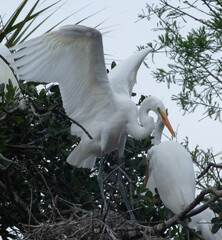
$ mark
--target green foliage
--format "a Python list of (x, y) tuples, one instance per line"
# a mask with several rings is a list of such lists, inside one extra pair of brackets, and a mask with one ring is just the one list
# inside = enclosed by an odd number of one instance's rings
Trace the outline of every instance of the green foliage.
[[(1, 233), (6, 231), (8, 227), (16, 226), (20, 223), (36, 223), (35, 219), (41, 222), (50, 219), (53, 212), (54, 199), (59, 209), (65, 211), (70, 209), (68, 202), (79, 204), (80, 203), (92, 200), (94, 194), (98, 194), (97, 180), (94, 174), (90, 176), (91, 171), (86, 169), (80, 169), (74, 168), (67, 164), (65, 160), (72, 149), (74, 144), (78, 144), (78, 139), (70, 135), (70, 121), (55, 108), (50, 107), (61, 103), (61, 99), (58, 86), (53, 86), (50, 90), (44, 89), (37, 91), (36, 87), (32, 84), (23, 85), (26, 92), (30, 92), (32, 94), (23, 96), (26, 102), (26, 109), (22, 111), (19, 107), (19, 102), (21, 97), (9, 83), (5, 94), (1, 92), (2, 100), (0, 111), (0, 120), (1, 128), (0, 137), (1, 141), (0, 146), (1, 158), (0, 163), (2, 168), (0, 178), (1, 186), (5, 190), (0, 193), (0, 209)], [(31, 214), (24, 210), (24, 206), (30, 207)], [(84, 179), (84, 184), (81, 180)]]
[[(0, 235), (14, 238), (8, 230), (19, 229), (21, 233), (23, 230), (22, 224), (35, 224), (39, 222), (54, 221), (64, 218), (69, 218), (77, 205), (88, 210), (99, 209), (101, 202), (101, 198), (98, 186), (97, 179), (98, 168), (99, 162), (97, 162), (95, 168), (91, 170), (73, 167), (66, 163), (66, 159), (69, 154), (78, 143), (79, 139), (70, 134), (70, 129), (71, 121), (63, 114), (61, 114), (61, 107), (62, 103), (58, 85), (42, 86), (40, 91), (37, 84), (27, 83), (20, 83), (23, 95), (15, 89), (10, 81), (6, 86), (6, 92), (3, 91), (3, 86), (0, 86), (0, 95), (2, 99), (0, 106), (0, 123), (1, 127), (0, 138), (0, 185), (1, 189), (0, 194)], [(165, 211), (159, 198), (154, 198), (151, 193), (145, 190), (143, 186), (143, 181), (146, 169), (146, 160), (145, 153), (151, 144), (150, 139), (140, 141), (136, 141), (128, 136), (124, 158), (124, 183), (132, 203), (137, 219), (146, 222), (154, 222), (159, 221), (166, 216)], [(110, 202), (110, 209), (124, 214), (126, 210), (125, 206), (121, 199), (117, 182), (117, 170), (116, 172), (117, 157), (116, 152), (105, 156), (104, 172), (106, 197)], [(25, 101), (25, 106), (21, 107), (21, 101)]]
[[(0, 234), (3, 239), (17, 238), (16, 233), (23, 233), (25, 224), (50, 223), (70, 218), (77, 208), (93, 211), (101, 208), (102, 202), (97, 182), (98, 162), (93, 170), (76, 168), (66, 164), (66, 159), (69, 154), (79, 143), (79, 139), (70, 134), (71, 121), (63, 113), (61, 96), (57, 85), (45, 86), (32, 83), (21, 83), (21, 92), (17, 91), (10, 80), (5, 89), (4, 84), (0, 85), (0, 187)], [(199, 19), (200, 26), (195, 29), (191, 29), (185, 37), (181, 32), (181, 21), (186, 23), (188, 16), (178, 8), (174, 8), (162, 0), (160, 7), (147, 6), (147, 12), (140, 17), (151, 19), (154, 13), (160, 20), (157, 25), (157, 29), (163, 32), (155, 43), (147, 44), (156, 51), (164, 50), (173, 62), (168, 65), (168, 69), (158, 68), (154, 75), (158, 81), (166, 81), (169, 86), (174, 82), (182, 86), (181, 92), (175, 98), (186, 111), (194, 111), (197, 106), (204, 105), (209, 116), (220, 117), (221, 66), (218, 54), (221, 49), (221, 22), (217, 14), (210, 12), (209, 18)], [(140, 141), (136, 141), (128, 136), (123, 159), (123, 180), (137, 220), (146, 225), (153, 226), (167, 218), (168, 214), (157, 192), (154, 197), (143, 185), (146, 168), (146, 152), (151, 145), (150, 138)], [(28, 1), (24, 0), (17, 10), (0, 31), (0, 43), (6, 35), (10, 36), (7, 42), (8, 47), (23, 41), (49, 18), (51, 14), (27, 34), (28, 29), (39, 14), (51, 8), (53, 4), (35, 13), (35, 10), (40, 1), (35, 1), (32, 7), (25, 18), (19, 22), (16, 22), (20, 13)], [(119, 192), (117, 181), (117, 153), (111, 153), (105, 157), (104, 165), (105, 193), (109, 203), (110, 209), (123, 215), (127, 218), (126, 209)], [(194, 161), (198, 167), (197, 175), (201, 175), (213, 158), (211, 151), (204, 151), (198, 148), (191, 152)], [(221, 187), (219, 172), (210, 168), (208, 172), (198, 179), (198, 186), (201, 190), (213, 185), (217, 188)], [(216, 232), (221, 227), (221, 201), (218, 201), (210, 206), (219, 216), (213, 219), (213, 231)], [(184, 239), (184, 230), (174, 225), (171, 229), (171, 235), (178, 239)], [(215, 3), (214, 9), (216, 13), (221, 13), (221, 6)], [(138, 105), (145, 99), (141, 96)], [(196, 8), (188, 3), (184, 1), (191, 8)], [(162, 236), (168, 234), (168, 229)], [(113, 62), (111, 68), (116, 67)], [(210, 196), (203, 201), (210, 200)], [(188, 141), (183, 144), (188, 146)], [(197, 239), (193, 235), (191, 239)]]
[[(19, 6), (16, 9), (10, 18), (6, 22), (2, 19), (0, 27), (0, 42), (6, 40), (6, 46), (9, 47), (13, 46), (26, 40), (38, 29), (50, 19), (66, 2), (63, 0), (52, 1), (52, 3), (47, 5), (44, 7), (46, 1), (42, 0), (37, 0), (33, 1), (29, 0), (23, 0)], [(77, 11), (73, 13), (55, 23), (50, 28), (47, 32), (52, 30), (56, 27), (75, 14)], [(89, 18), (95, 15), (96, 13), (82, 19), (74, 24), (79, 24)], [(23, 18), (23, 12), (26, 12), (30, 2), (31, 2), (30, 8)], [(39, 22), (39, 17), (44, 14), (45, 18)]]
[[(181, 87), (181, 91), (171, 97), (177, 102), (185, 112), (194, 112), (197, 108), (201, 108), (205, 116), (221, 121), (222, 99), (221, 100), (222, 88), (222, 76), (221, 59), (222, 41), (221, 43), (222, 30), (221, 19), (222, 5), (220, 1), (204, 1), (200, 0), (192, 2), (188, 1), (175, 1), (161, 0), (151, 4), (148, 2), (145, 9), (139, 16), (140, 19), (154, 20), (156, 24), (153, 29), (157, 34), (156, 40), (147, 44), (153, 51), (153, 59), (164, 52), (166, 56), (167, 67), (159, 66), (153, 71), (153, 75), (157, 82), (165, 82), (170, 89), (172, 84), (176, 84)], [(188, 149), (189, 143), (187, 138), (183, 143), (190, 153), (194, 162), (197, 179), (197, 192), (213, 186), (217, 189), (221, 189), (221, 159), (219, 155), (214, 155), (212, 149), (202, 150), (197, 146), (194, 150)], [(216, 232), (221, 226), (221, 198), (216, 202), (209, 206), (219, 215), (213, 221), (213, 232)], [(174, 229), (170, 235), (182, 239), (184, 234), (179, 230)], [(207, 202), (213, 196), (211, 194), (203, 199), (203, 203)], [(196, 235), (191, 237), (196, 240)]]
[(161, 50), (165, 52), (170, 62), (166, 68), (161, 67), (156, 69), (153, 74), (157, 82), (166, 82), (169, 88), (172, 83), (181, 86), (181, 91), (172, 97), (182, 108), (186, 112), (193, 112), (197, 107), (201, 107), (205, 115), (221, 121), (222, 102), (220, 97), (222, 93), (222, 72), (220, 56), (222, 49), (222, 29), (221, 18), (222, 6), (220, 1), (204, 1), (198, 0), (191, 4), (189, 1), (170, 1), (160, 0), (159, 2), (152, 5), (148, 3), (145, 10), (139, 16), (140, 18), (157, 19), (157, 23), (154, 31), (158, 31), (158, 38), (152, 43), (148, 44), (155, 49), (157, 53)]

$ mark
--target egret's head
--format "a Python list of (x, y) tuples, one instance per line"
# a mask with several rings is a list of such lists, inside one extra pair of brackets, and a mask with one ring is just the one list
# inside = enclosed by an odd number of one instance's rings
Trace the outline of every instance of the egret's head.
[(162, 120), (162, 121), (168, 129), (172, 135), (174, 137), (175, 137), (175, 133), (171, 125), (167, 116), (168, 115), (167, 108), (165, 111), (161, 109), (158, 107), (157, 110), (158, 113)]
[(153, 96), (148, 96), (143, 102), (140, 109), (140, 118), (144, 121), (146, 115), (149, 114), (149, 111), (154, 111), (157, 115), (158, 117), (156, 125), (157, 128), (157, 125), (163, 123), (168, 129), (172, 135), (174, 137), (175, 137), (175, 133), (171, 125), (167, 116), (167, 111), (162, 101), (159, 99)]

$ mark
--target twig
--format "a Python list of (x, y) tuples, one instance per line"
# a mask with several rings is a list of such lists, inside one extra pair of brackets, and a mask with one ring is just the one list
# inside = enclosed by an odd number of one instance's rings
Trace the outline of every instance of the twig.
[(125, 164), (123, 163), (122, 162), (121, 166), (117, 166), (119, 165), (115, 165), (113, 166), (114, 168), (110, 173), (106, 175), (106, 176), (103, 180), (104, 183), (111, 175), (117, 171), (119, 170), (117, 169), (121, 169), (119, 168), (123, 165)]
[(217, 164), (210, 162), (207, 166), (201, 173), (197, 178), (198, 179), (202, 177), (209, 171), (210, 167), (221, 168), (222, 170), (222, 165)]
[(11, 160), (5, 157), (0, 153), (0, 159), (1, 159), (12, 164), (14, 164), (20, 167), (22, 167), (22, 166), (14, 161)]
[[(87, 135), (90, 139), (94, 139), (93, 138), (85, 128), (79, 123), (75, 120), (71, 118), (63, 112), (58, 109), (59, 112), (68, 119), (72, 121), (75, 124), (81, 128)], [(12, 68), (7, 60), (1, 55), (0, 54), (0, 58), (8, 65), (17, 81), (21, 90), (27, 93), (27, 91), (22, 88), (16, 75), (13, 68)], [(34, 115), (35, 115), (39, 116), (35, 111), (34, 108), (33, 109), (31, 104), (32, 111), (33, 110)], [(49, 112), (42, 115), (39, 115), (41, 116), (45, 116), (51, 114), (49, 113)], [(5, 118), (3, 118), (7, 116), (3, 116), (4, 117), (0, 118), (0, 121), (5, 120)], [(19, 105), (18, 108), (20, 108)]]
[(118, 236), (115, 236), (114, 230), (113, 232), (112, 229), (108, 227), (105, 223), (106, 222), (100, 221), (104, 226), (105, 229), (108, 234), (111, 238), (111, 239), (115, 240), (119, 240), (120, 239), (116, 237)]
[(6, 113), (2, 118), (1, 116), (0, 121), (3, 121), (8, 119), (11, 115), (19, 110), (21, 110), (20, 107), (21, 106), (18, 106), (16, 107), (10, 111), (5, 110), (7, 109), (3, 109)]
[(203, 240), (205, 240), (200, 234), (193, 229), (189, 227), (186, 223), (182, 222), (180, 222), (180, 224), (195, 235), (200, 239)]
[[(194, 20), (199, 22), (211, 28), (213, 28), (213, 26), (206, 21), (205, 21), (201, 19), (196, 18), (195, 16), (191, 15), (188, 13), (184, 11), (179, 8), (173, 6), (169, 4), (166, 0), (162, 0), (163, 4), (164, 4), (169, 7), (177, 11), (178, 11), (186, 16), (190, 17), (191, 19), (195, 19)], [(217, 29), (216, 29), (217, 31), (219, 30)]]
[(12, 187), (11, 180), (8, 174), (6, 174), (7, 185), (6, 185), (0, 181), (0, 186), (4, 191), (8, 192), (9, 195), (11, 199), (14, 203), (21, 211), (26, 213), (27, 215), (31, 217), (33, 223), (38, 224), (39, 224), (38, 220), (37, 220), (23, 201), (16, 193), (13, 189)]
[[(157, 232), (162, 232), (166, 230), (166, 229), (187, 218), (195, 215), (208, 208), (209, 203), (215, 202), (215, 201), (221, 197), (222, 197), (222, 190), (218, 190), (214, 188), (207, 188), (209, 189), (204, 189), (194, 200), (193, 202), (182, 211), (178, 214), (174, 216), (168, 220), (153, 227), (153, 230)], [(204, 204), (200, 207), (197, 208), (193, 210), (193, 208), (197, 206), (207, 193), (208, 194), (210, 193), (214, 194), (214, 196)]]
[(71, 118), (65, 113), (59, 109), (57, 109), (60, 114), (61, 114), (71, 121), (82, 129), (90, 139), (94, 139), (93, 138), (85, 128), (79, 123), (75, 120)]
[(8, 66), (11, 70), (15, 78), (18, 83), (18, 84), (21, 89), (17, 75), (15, 73), (14, 69), (11, 67), (9, 62), (1, 55), (0, 56), (0, 57)]
[(41, 117), (47, 116), (52, 114), (52, 110), (50, 110), (47, 112), (43, 114), (38, 114), (36, 111), (32, 101), (30, 101), (30, 103), (31, 109), (33, 113), (35, 116), (40, 118)]
[(222, 80), (220, 79), (209, 70), (208, 71), (208, 67), (207, 69), (204, 64), (203, 65), (200, 61), (198, 62), (203, 69), (205, 69), (206, 72), (211, 76), (218, 81), (218, 83), (222, 84)]
[(24, 144), (15, 145), (13, 144), (6, 144), (7, 147), (17, 148), (30, 149), (43, 149), (43, 146), (30, 145)]
[[(56, 201), (57, 195), (54, 199), (54, 197), (45, 179), (45, 178), (41, 172), (37, 171), (39, 175), (40, 175), (43, 180), (44, 183), (48, 190), (49, 194), (51, 197), (52, 202), (53, 206), (56, 210), (58, 214), (61, 218), (61, 219), (65, 220), (64, 219), (56, 205)], [(36, 168), (36, 167), (34, 164), (35, 168)]]
[(205, 4), (213, 14), (217, 17), (220, 22), (222, 19), (218, 13), (212, 8), (208, 2), (210, 1), (203, 0), (203, 1)]

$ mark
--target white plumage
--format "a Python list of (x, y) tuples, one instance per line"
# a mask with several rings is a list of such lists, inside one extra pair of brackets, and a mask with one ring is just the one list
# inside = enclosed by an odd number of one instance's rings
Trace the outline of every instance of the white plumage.
[(144, 139), (150, 135), (154, 127), (153, 119), (148, 118), (143, 123), (142, 127), (138, 121), (138, 111), (135, 103), (130, 99), (132, 88), (136, 81), (136, 74), (142, 62), (150, 50), (146, 49), (135, 54), (117, 66), (107, 76), (107, 73), (105, 65), (101, 33), (96, 29), (75, 25), (73, 26), (65, 26), (56, 31), (45, 34), (39, 37), (20, 44), (10, 49), (15, 52), (10, 56), (11, 61), (11, 65), (21, 80), (41, 82), (58, 82), (62, 96), (63, 104), (67, 114), (86, 128), (93, 138), (91, 141), (80, 128), (73, 124), (71, 128), (72, 134), (77, 135), (82, 138), (80, 144), (72, 151), (67, 160), (70, 164), (80, 167), (93, 168), (96, 158), (101, 152), (108, 153), (117, 149), (121, 157), (125, 146), (125, 137), (129, 134), (136, 139)]
[[(173, 141), (165, 141), (151, 148), (151, 149), (148, 153), (148, 159), (150, 159), (150, 166), (151, 178), (153, 178), (155, 184), (161, 199), (166, 207), (176, 214), (178, 214), (194, 200), (195, 196), (195, 178), (194, 174), (193, 165), (190, 155), (185, 149), (185, 148), (178, 143)], [(155, 188), (152, 185), (151, 189)], [(147, 186), (149, 189), (149, 185)]]
[[(0, 59), (0, 84), (5, 83), (3, 84), (7, 84), (9, 79), (11, 79), (13, 86), (19, 87), (18, 86), (18, 82), (17, 82), (15, 77), (10, 68), (1, 57)], [(10, 54), (10, 52), (8, 48), (4, 45), (0, 43), (0, 55), (3, 57), (8, 61), (8, 57)]]
[(222, 240), (222, 229), (220, 229), (216, 232), (218, 233), (213, 234), (211, 230), (212, 230), (212, 226), (211, 221), (215, 216), (212, 210), (208, 208), (207, 209), (194, 216), (191, 217), (191, 222), (189, 222), (189, 226), (197, 231), (200, 231), (205, 240)]
[[(192, 160), (190, 155), (185, 148), (178, 143), (173, 141), (169, 141), (161, 142), (161, 138), (164, 125), (160, 118), (158, 118), (153, 135), (152, 143), (155, 145), (148, 151), (147, 157), (149, 161), (150, 183), (149, 179), (146, 187), (150, 189), (153, 193), (155, 188), (157, 188), (161, 199), (166, 207), (176, 214), (180, 212), (194, 200), (195, 196), (195, 178)], [(158, 106), (155, 106), (166, 112), (165, 108), (162, 102), (159, 100)]]

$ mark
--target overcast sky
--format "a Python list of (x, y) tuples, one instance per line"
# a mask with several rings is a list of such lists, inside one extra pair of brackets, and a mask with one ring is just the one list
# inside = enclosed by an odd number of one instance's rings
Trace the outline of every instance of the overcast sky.
[[(35, 36), (41, 35), (45, 31), (61, 19), (71, 14), (84, 7), (84, 9), (66, 21), (61, 25), (73, 24), (85, 17), (102, 10), (94, 16), (81, 24), (92, 27), (94, 27), (105, 20), (107, 20), (100, 26), (101, 32), (112, 31), (105, 35), (103, 40), (105, 53), (109, 55), (108, 59), (112, 59), (118, 61), (127, 57), (136, 51), (138, 45), (144, 45), (154, 39), (156, 34), (152, 30), (155, 25), (155, 21), (149, 22), (146, 20), (138, 21), (138, 15), (145, 7), (147, 1), (143, 0), (138, 1), (116, 0), (109, 1), (107, 0), (98, 0), (93, 2), (89, 0), (70, 0), (63, 6), (59, 10), (50, 21), (38, 30), (35, 34)], [(222, 142), (220, 137), (222, 132), (222, 124), (208, 119), (200, 121), (202, 112), (198, 111), (194, 114), (183, 115), (183, 111), (171, 99), (172, 94), (176, 94), (179, 88), (174, 86), (169, 90), (165, 84), (157, 84), (151, 74), (151, 70), (142, 65), (138, 75), (138, 83), (134, 89), (137, 94), (153, 95), (161, 99), (169, 111), (169, 118), (173, 127), (177, 132), (177, 141), (180, 142), (187, 136), (190, 141), (191, 150), (198, 144), (204, 149), (213, 148), (215, 153), (221, 151)], [(17, 6), (15, 3), (23, 2), (21, 1), (9, 0), (5, 1), (1, 0), (1, 4), (0, 13), (3, 17), (3, 21), (6, 21)], [(155, 64), (152, 64), (151, 57), (147, 57), (146, 62), (150, 65), (152, 69), (159, 68), (167, 63), (162, 53), (156, 60)], [(48, 0), (47, 4), (55, 2)], [(169, 137), (169, 134), (166, 130), (165, 132)]]

